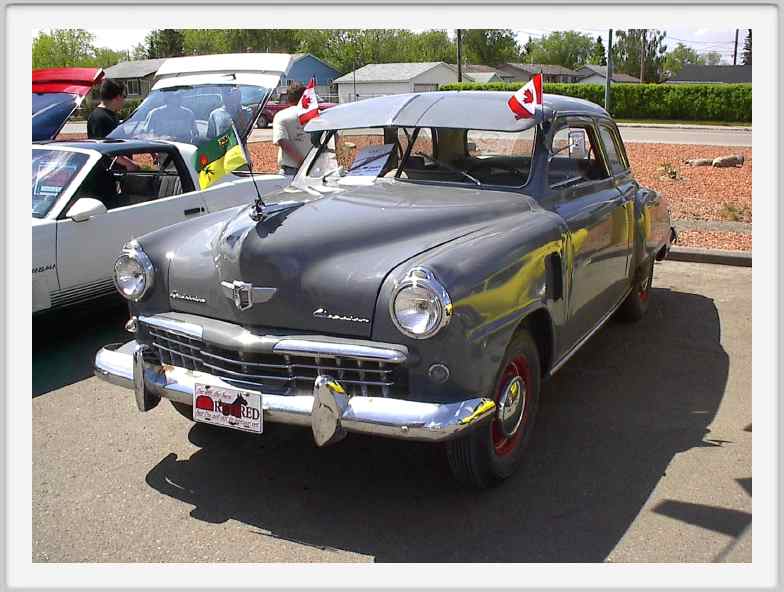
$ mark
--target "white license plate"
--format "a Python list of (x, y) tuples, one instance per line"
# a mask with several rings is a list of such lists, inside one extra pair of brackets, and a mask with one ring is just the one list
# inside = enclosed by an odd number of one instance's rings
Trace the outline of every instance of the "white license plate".
[(194, 390), (193, 407), (193, 417), (195, 421), (256, 433), (263, 433), (263, 418), (261, 400), (262, 394), (241, 390), (197, 383)]

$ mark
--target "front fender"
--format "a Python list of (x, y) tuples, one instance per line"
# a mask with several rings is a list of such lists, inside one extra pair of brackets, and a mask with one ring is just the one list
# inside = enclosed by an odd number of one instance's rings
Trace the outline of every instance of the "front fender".
[[(382, 284), (374, 316), (373, 339), (406, 344), (411, 354), (411, 390), (434, 402), (448, 402), (472, 394), (486, 395), (492, 391), (499, 364), (514, 333), (524, 319), (534, 311), (545, 308), (551, 317), (562, 315), (559, 303), (554, 300), (549, 278), (556, 271), (551, 262), (556, 262), (560, 274), (565, 232), (561, 218), (550, 212), (538, 209), (511, 217), (498, 224), (414, 257), (395, 269)], [(424, 266), (431, 270), (446, 288), (453, 303), (453, 315), (447, 327), (430, 339), (420, 340), (408, 338), (396, 329), (391, 319), (390, 302), (398, 283), (416, 266)], [(434, 363), (445, 363), (451, 370), (449, 383), (435, 386), (427, 376), (427, 369)]]

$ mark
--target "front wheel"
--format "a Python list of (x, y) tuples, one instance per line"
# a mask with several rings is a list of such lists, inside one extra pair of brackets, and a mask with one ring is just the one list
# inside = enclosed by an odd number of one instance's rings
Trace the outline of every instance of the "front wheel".
[(263, 113), (262, 115), (260, 115), (257, 121), (257, 128), (260, 129), (264, 129), (268, 127), (269, 123), (269, 122), (267, 118)]
[(632, 290), (619, 308), (617, 312), (618, 319), (625, 322), (635, 322), (641, 320), (645, 315), (649, 307), (650, 295), (653, 279), (654, 258), (650, 257), (649, 263), (639, 271), (632, 286)]
[(486, 488), (499, 483), (513, 474), (522, 458), (530, 440), (539, 403), (540, 385), (540, 363), (537, 346), (529, 333), (524, 330), (516, 335), (508, 347), (495, 384), (494, 397), (496, 405), (496, 414), (492, 422), (464, 437), (447, 443), (447, 456), (453, 476), (460, 482), (479, 488)]

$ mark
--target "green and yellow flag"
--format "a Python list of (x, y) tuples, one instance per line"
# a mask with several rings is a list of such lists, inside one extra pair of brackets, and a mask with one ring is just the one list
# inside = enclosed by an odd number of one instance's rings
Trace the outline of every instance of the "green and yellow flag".
[(233, 125), (226, 133), (204, 144), (197, 149), (195, 156), (195, 164), (199, 179), (199, 184), (202, 191), (218, 181), (226, 174), (248, 163), (245, 154)]

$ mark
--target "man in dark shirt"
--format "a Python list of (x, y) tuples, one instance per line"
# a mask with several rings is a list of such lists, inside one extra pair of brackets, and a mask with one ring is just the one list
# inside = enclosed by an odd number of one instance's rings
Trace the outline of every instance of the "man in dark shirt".
[[(120, 120), (117, 114), (122, 108), (125, 100), (126, 91), (123, 85), (111, 79), (104, 79), (101, 85), (100, 92), (101, 101), (88, 117), (87, 126), (87, 134), (89, 139), (103, 139), (120, 124)], [(119, 156), (115, 162), (130, 172), (137, 171), (141, 168), (130, 158), (125, 156)]]
[(104, 139), (120, 122), (117, 112), (122, 109), (125, 99), (126, 92), (123, 85), (111, 79), (106, 79), (101, 83), (100, 93), (101, 101), (97, 107), (93, 110), (88, 119), (87, 124), (87, 134), (89, 139)]

